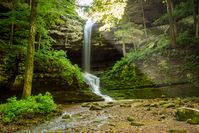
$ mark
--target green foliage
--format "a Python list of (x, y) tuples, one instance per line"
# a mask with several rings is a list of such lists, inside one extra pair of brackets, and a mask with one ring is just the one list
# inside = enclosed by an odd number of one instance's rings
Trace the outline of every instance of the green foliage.
[[(9, 42), (11, 35), (12, 30), (11, 28), (13, 24), (13, 39), (14, 45), (23, 45), (27, 46), (29, 29), (29, 22), (30, 8), (29, 3), (20, 0), (16, 0), (14, 1), (6, 1), (0, 2), (1, 6), (5, 7), (5, 12), (1, 12), (0, 15), (0, 31), (1, 35), (0, 39), (2, 38), (6, 40)], [(62, 18), (67, 15), (75, 17), (77, 17), (77, 13), (75, 11), (75, 0), (69, 0), (65, 1), (61, 0), (50, 0), (47, 2), (44, 0), (40, 0), (38, 5), (37, 12), (37, 29), (36, 42), (39, 41), (42, 46), (46, 48), (47, 47), (49, 48), (53, 40), (50, 36), (49, 33), (49, 28), (50, 28), (57, 25), (65, 24), (65, 20)], [(5, 6), (8, 5), (10, 6)]]
[(55, 77), (60, 77), (65, 81), (70, 84), (74, 83), (73, 82), (73, 81), (77, 81), (79, 84), (83, 83), (83, 79), (82, 74), (80, 70), (77, 65), (72, 65), (70, 61), (66, 58), (66, 55), (64, 51), (48, 50), (40, 50), (36, 52), (35, 57), (35, 70), (36, 74), (38, 72), (40, 73), (40, 77), (42, 77), (46, 76), (42, 74), (48, 73)]
[(11, 35), (11, 25), (13, 25), (14, 34), (14, 38), (13, 39), (15, 44), (22, 45), (26, 44), (27, 42), (28, 29), (29, 21), (28, 23), (29, 10), (30, 12), (28, 4), (24, 2), (20, 2), (19, 0), (15, 1), (10, 2), (12, 3), (7, 2), (8, 6), (10, 4), (11, 6), (9, 11), (5, 12), (1, 12), (0, 15), (0, 29), (1, 36), (0, 38), (5, 38), (3, 39), (9, 40)]
[(37, 31), (38, 33), (41, 37), (43, 41), (42, 45), (45, 45), (43, 46), (44, 48), (46, 44), (48, 46), (54, 40), (49, 36), (49, 32), (48, 30), (54, 26), (61, 25), (65, 24), (65, 20), (62, 18), (67, 15), (72, 16), (77, 16), (77, 14), (75, 11), (75, 0), (70, 0), (66, 1), (60, 0), (49, 0), (47, 3), (45, 0), (41, 0), (39, 4), (38, 10), (37, 21)]
[(168, 37), (160, 35), (161, 36), (156, 37), (158, 38), (158, 40), (155, 38), (150, 39), (152, 40), (148, 40), (148, 43), (147, 41), (145, 46), (141, 48), (136, 51), (134, 51), (130, 52), (127, 56), (128, 56), (129, 63), (130, 62), (138, 60), (144, 60), (151, 56), (153, 53), (157, 53), (156, 54), (164, 52), (166, 49), (167, 48), (168, 48), (170, 42)]
[(114, 33), (114, 35), (116, 39), (120, 44), (133, 43), (134, 45), (134, 49), (136, 49), (145, 37), (144, 35), (144, 31), (142, 29), (141, 30), (139, 26), (131, 22), (127, 22), (127, 23), (119, 25), (118, 31), (117, 29)]
[(111, 70), (110, 70), (102, 77), (102, 81), (105, 85), (106, 88), (135, 88), (145, 86), (150, 86), (154, 84), (148, 77), (137, 68), (133, 62), (140, 60), (145, 60), (150, 57), (155, 53), (158, 54), (162, 54), (166, 49), (169, 45), (169, 38), (164, 36), (159, 36), (157, 41), (155, 38), (153, 38), (148, 40), (147, 45), (146, 45), (138, 50), (130, 52), (127, 56), (128, 57), (123, 58), (114, 65)]
[(187, 31), (180, 33), (177, 38), (178, 39), (176, 39), (178, 44), (186, 44), (190, 42), (191, 38), (189, 38), (189, 34), (188, 31)]
[(16, 97), (9, 98), (7, 101), (7, 103), (0, 106), (0, 112), (1, 112), (3, 116), (2, 115), (3, 122), (8, 123), (13, 121), (19, 118), (24, 116), (25, 115), (33, 115), (38, 113), (40, 114), (44, 114), (44, 115), (49, 113), (55, 110), (56, 109), (56, 105), (54, 102), (52, 97), (50, 93), (45, 93), (47, 94), (43, 95), (40, 94), (36, 96), (32, 96), (28, 97), (25, 99), (17, 100)]
[(128, 62), (128, 58), (123, 58), (123, 59), (119, 61), (115, 64), (111, 70), (106, 73), (105, 74), (102, 78), (102, 82), (107, 86), (111, 88), (130, 88), (134, 88), (144, 86), (148, 86), (154, 84), (135, 66), (136, 65), (131, 62)]
[[(49, 74), (53, 78), (62, 78), (65, 84), (65, 82), (70, 84), (78, 82), (80, 85), (83, 81), (82, 75), (78, 66), (72, 65), (68, 59), (66, 58), (66, 54), (62, 51), (55, 51), (51, 50), (51, 46), (54, 41), (48, 32), (54, 27), (65, 26), (67, 30), (64, 32), (70, 33), (68, 40), (80, 40), (81, 36), (78, 34), (74, 34), (77, 32), (76, 27), (78, 27), (78, 33), (82, 32), (81, 26), (77, 21), (79, 22), (75, 8), (75, 0), (65, 0), (67, 1), (59, 0), (50, 0), (47, 2), (44, 0), (40, 0), (38, 4), (37, 13), (37, 26), (35, 41), (36, 50), (35, 72), (39, 75), (34, 75), (37, 76), (43, 77)], [(4, 54), (5, 57), (2, 62), (8, 76), (5, 78), (0, 78), (3, 80), (12, 75), (13, 71), (19, 69), (14, 69), (16, 66), (15, 60), (18, 56), (20, 59), (20, 65), (23, 64), (24, 66), (24, 60), (26, 55), (27, 49), (26, 51), (28, 39), (29, 27), (30, 6), (28, 2), (21, 0), (7, 1), (3, 0), (3, 2), (0, 2), (0, 6), (4, 8), (0, 13), (0, 45), (0, 52)], [(9, 44), (12, 30), (12, 25), (14, 25), (13, 32), (13, 44), (11, 45)], [(17, 72), (17, 74), (23, 74), (23, 72)], [(77, 35), (74, 37), (71, 35)]]
[(120, 26), (122, 27), (118, 30), (114, 32), (114, 36), (120, 41), (123, 43), (130, 43), (132, 41), (132, 37), (133, 27), (131, 23), (130, 22), (128, 23)]
[[(178, 4), (176, 6), (174, 9), (173, 14), (172, 13), (173, 17), (175, 17), (177, 19), (181, 19), (186, 17), (190, 15), (191, 14), (193, 10), (193, 6), (195, 5), (192, 4), (192, 0), (191, 2), (187, 0), (188, 1), (182, 1)], [(169, 15), (168, 14), (164, 14), (164, 15), (157, 19), (154, 23), (155, 24), (160, 24), (166, 21), (167, 23), (169, 19)]]
[(114, 25), (120, 21), (118, 20), (121, 20), (123, 15), (124, 15), (126, 4), (127, 6), (127, 0), (94, 0), (94, 1), (88, 12), (89, 16), (90, 15), (97, 20), (105, 24), (105, 25), (100, 28), (101, 31), (106, 31), (110, 30), (111, 27), (116, 26)]

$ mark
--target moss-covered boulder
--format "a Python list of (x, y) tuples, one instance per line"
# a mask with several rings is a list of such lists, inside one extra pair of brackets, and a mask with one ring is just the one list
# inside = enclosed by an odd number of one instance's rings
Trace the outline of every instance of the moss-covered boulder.
[(102, 106), (101, 108), (100, 106), (96, 104), (96, 105), (93, 104), (90, 108), (90, 110), (102, 110)]
[(178, 109), (177, 108), (176, 115), (177, 120), (182, 121), (186, 121), (191, 124), (199, 124), (199, 110), (192, 108), (183, 107)]

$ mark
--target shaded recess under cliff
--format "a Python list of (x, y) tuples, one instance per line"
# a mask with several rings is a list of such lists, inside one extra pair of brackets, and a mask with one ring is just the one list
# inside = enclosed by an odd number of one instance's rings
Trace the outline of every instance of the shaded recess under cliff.
[[(110, 67), (118, 60), (123, 56), (117, 46), (115, 46), (113, 41), (109, 39), (113, 39), (111, 38), (107, 38), (100, 32), (99, 31), (99, 24), (95, 24), (93, 27), (92, 34), (92, 38), (91, 43), (92, 47), (91, 54), (91, 70), (95, 71), (102, 70), (106, 69)], [(54, 49), (62, 50), (66, 51), (67, 55), (67, 56), (71, 61), (74, 64), (78, 64), (81, 68), (83, 65), (82, 66), (83, 52), (83, 38), (73, 42), (67, 43), (65, 41), (67, 37), (64, 32), (66, 31), (59, 32), (61, 31), (54, 31), (52, 32), (51, 33), (52, 37), (56, 40), (55, 44), (53, 46)], [(78, 32), (83, 32), (83, 26), (82, 24), (82, 29)]]

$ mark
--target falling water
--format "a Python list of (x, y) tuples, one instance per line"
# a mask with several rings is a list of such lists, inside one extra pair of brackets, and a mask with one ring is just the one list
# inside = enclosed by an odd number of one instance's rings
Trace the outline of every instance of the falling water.
[(83, 54), (84, 54), (83, 57), (83, 66), (85, 71), (84, 76), (84, 78), (86, 82), (90, 87), (95, 94), (101, 97), (106, 101), (110, 101), (114, 100), (110, 97), (106, 95), (103, 95), (100, 90), (100, 80), (97, 76), (90, 74), (90, 70), (91, 54), (91, 39), (92, 27), (95, 22), (90, 19), (89, 18), (85, 25), (84, 30), (84, 46), (83, 51), (84, 49)]
[(87, 21), (84, 28), (84, 44), (83, 51), (84, 49), (83, 54), (84, 54), (83, 59), (84, 57), (83, 61), (84, 59), (83, 63), (85, 72), (88, 72), (89, 74), (90, 70), (90, 63), (91, 59), (90, 61), (91, 51), (91, 39), (92, 27), (95, 22), (90, 19), (88, 20)]

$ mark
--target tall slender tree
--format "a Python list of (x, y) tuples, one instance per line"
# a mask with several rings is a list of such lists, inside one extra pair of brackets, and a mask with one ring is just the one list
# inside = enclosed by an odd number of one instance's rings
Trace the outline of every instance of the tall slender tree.
[(192, 4), (193, 8), (192, 7), (193, 11), (193, 15), (194, 23), (196, 31), (196, 38), (198, 38), (199, 36), (199, 1), (197, 0), (192, 0)]
[(34, 55), (35, 47), (34, 43), (35, 43), (36, 25), (36, 20), (37, 10), (38, 0), (32, 0), (31, 2), (31, 6), (30, 23), (30, 27), (29, 36), (27, 52), (26, 65), (25, 69), (24, 82), (24, 86), (23, 90), (22, 97), (26, 97), (31, 95), (32, 83), (33, 74), (34, 66)]
[(172, 46), (175, 47), (176, 47), (176, 43), (177, 31), (176, 20), (174, 16), (173, 15), (173, 11), (174, 9), (173, 4), (173, 0), (166, 0), (167, 6), (167, 10), (169, 17), (170, 30), (170, 34), (172, 39)]
[[(147, 29), (146, 24), (145, 13), (144, 9), (143, 0), (140, 0), (142, 9), (142, 13), (143, 23), (145, 35), (147, 38)], [(144, 2), (145, 2), (145, 1), (144, 0)]]

